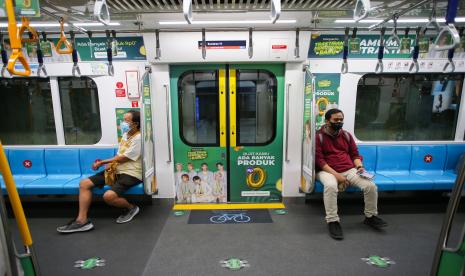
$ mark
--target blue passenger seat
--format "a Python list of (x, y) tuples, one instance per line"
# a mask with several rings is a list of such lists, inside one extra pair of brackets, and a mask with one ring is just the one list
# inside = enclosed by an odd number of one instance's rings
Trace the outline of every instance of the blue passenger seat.
[[(10, 166), (17, 189), (19, 194), (24, 194), (26, 185), (32, 182), (44, 179), (46, 177), (46, 173), (44, 157), (44, 149), (11, 149), (9, 152), (9, 160)], [(4, 183), (2, 183), (2, 190), (5, 191)]]
[(363, 164), (366, 170), (367, 171), (375, 175), (374, 181), (378, 188), (378, 191), (390, 190), (394, 190), (394, 181), (391, 179), (375, 172), (376, 168), (377, 156), (377, 146), (373, 145), (358, 145), (359, 152), (363, 159)]
[(376, 173), (393, 180), (395, 184), (394, 189), (397, 190), (430, 190), (433, 186), (433, 181), (427, 177), (419, 175), (410, 171), (410, 168), (412, 156), (412, 145), (383, 145), (377, 147), (377, 162)]
[(32, 195), (41, 194), (63, 194), (63, 185), (72, 180), (79, 178), (81, 174), (79, 162), (79, 149), (71, 149), (45, 149), (45, 164), (47, 175), (46, 177), (26, 184), (25, 186), (26, 194)]
[(414, 174), (422, 176), (427, 178), (433, 181), (433, 189), (450, 189), (455, 181), (455, 175), (444, 171), (446, 156), (447, 156), (446, 145), (416, 145), (412, 147), (412, 161), (411, 170)]

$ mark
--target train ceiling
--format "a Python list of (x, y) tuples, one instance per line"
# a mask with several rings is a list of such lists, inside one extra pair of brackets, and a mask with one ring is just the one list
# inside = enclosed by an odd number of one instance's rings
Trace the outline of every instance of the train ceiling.
[[(285, 28), (302, 27), (325, 28), (342, 28), (348, 26), (355, 26), (356, 24), (349, 21), (345, 22), (340, 20), (352, 20), (355, 0), (281, 0), (282, 11), (280, 20), (289, 20), (294, 23), (269, 25), (264, 26), (259, 24), (234, 24), (226, 27), (270, 27)], [(213, 26), (171, 25), (160, 26), (159, 22), (175, 21), (180, 22), (184, 21), (182, 0), (107, 0), (111, 15), (111, 20), (117, 24), (111, 29), (138, 30), (145, 28), (172, 28), (183, 29), (191, 27), (204, 27), (208, 28)], [(209, 20), (240, 20), (269, 19), (270, 0), (192, 0), (192, 6), (194, 19)], [(56, 17), (63, 17), (68, 21), (89, 23), (93, 21), (92, 16), (94, 1), (76, 0), (41, 0), (40, 4), (47, 12), (43, 12), (40, 20), (45, 22), (56, 21)], [(420, 2), (420, 0), (383, 0), (381, 1), (371, 1), (371, 6), (376, 7), (368, 19), (384, 19), (408, 8)], [(428, 19), (432, 9), (432, 0), (405, 14), (400, 18), (417, 19)], [(443, 18), (447, 7), (447, 0), (437, 0), (437, 18)], [(460, 2), (457, 16), (465, 16), (465, 1)], [(88, 29), (103, 29), (108, 27), (94, 26)], [(358, 23), (358, 26), (367, 27), (372, 24)], [(408, 22), (404, 23), (399, 22), (399, 26), (413, 24)], [(461, 22), (457, 24), (465, 24)]]

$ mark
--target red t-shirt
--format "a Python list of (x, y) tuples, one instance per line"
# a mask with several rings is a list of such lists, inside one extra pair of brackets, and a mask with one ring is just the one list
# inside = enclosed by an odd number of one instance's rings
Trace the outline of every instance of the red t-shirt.
[[(327, 164), (337, 172), (343, 172), (355, 167), (353, 160), (358, 159), (363, 160), (359, 153), (353, 137), (347, 132), (349, 139), (347, 138), (344, 130), (340, 130), (336, 136), (332, 136), (328, 134), (323, 130), (324, 126), (316, 133), (316, 169), (321, 170)], [(323, 142), (320, 142), (320, 133), (322, 134)]]

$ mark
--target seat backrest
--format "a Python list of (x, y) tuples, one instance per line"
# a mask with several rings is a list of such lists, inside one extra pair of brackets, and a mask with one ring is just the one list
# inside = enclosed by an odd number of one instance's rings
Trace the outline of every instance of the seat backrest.
[(46, 173), (44, 159), (44, 149), (9, 149), (9, 162), (11, 170), (13, 175), (45, 175)]
[(450, 144), (452, 145), (447, 145), (447, 156), (446, 160), (445, 169), (447, 171), (455, 171), (456, 166), (458, 161), (460, 157), (465, 151), (465, 144)]
[[(114, 156), (114, 149), (112, 148), (105, 148), (101, 149), (95, 148), (83, 148), (85, 149), (80, 149), (80, 161), (81, 171), (83, 175), (95, 174), (97, 172), (91, 169), (91, 167), (94, 162), (99, 159), (101, 160), (110, 158)], [(104, 170), (104, 166), (103, 165), (98, 171)]]
[(369, 171), (373, 171), (376, 169), (377, 151), (376, 146), (374, 145), (359, 145), (358, 148), (359, 152), (363, 159), (363, 164), (366, 170)]
[(71, 148), (66, 149), (45, 149), (45, 160), (46, 170), (48, 175), (80, 175), (81, 173), (79, 162), (79, 149)]
[(412, 145), (412, 154), (411, 171), (440, 171), (444, 170), (444, 168), (446, 157), (446, 145)]
[(405, 172), (410, 170), (411, 156), (411, 145), (381, 145), (377, 147), (377, 154), (376, 171), (384, 171), (401, 172)]

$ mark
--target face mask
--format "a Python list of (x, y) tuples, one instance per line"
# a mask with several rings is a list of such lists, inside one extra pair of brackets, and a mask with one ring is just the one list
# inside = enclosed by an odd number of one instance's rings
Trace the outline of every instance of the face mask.
[(130, 127), (128, 123), (124, 121), (122, 123), (121, 121), (120, 128), (123, 133), (124, 133), (128, 132), (130, 129)]
[(341, 128), (342, 130), (343, 124), (342, 122), (335, 122), (337, 123), (330, 122), (331, 126), (335, 131), (339, 131)]

